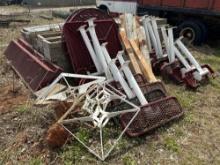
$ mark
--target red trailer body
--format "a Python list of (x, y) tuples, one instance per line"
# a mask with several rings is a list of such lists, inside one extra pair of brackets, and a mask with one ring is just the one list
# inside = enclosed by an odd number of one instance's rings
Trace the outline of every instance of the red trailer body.
[[(168, 10), (171, 9), (178, 8), (182, 10), (184, 9), (189, 10), (187, 9), (198, 10), (197, 12), (200, 10), (204, 10), (207, 14), (207, 12), (211, 12), (210, 14), (214, 12), (215, 14), (219, 14), (220, 15), (220, 1), (218, 0), (138, 0), (138, 3), (140, 7), (158, 7), (156, 8), (160, 7)], [(219, 12), (219, 13), (215, 13), (215, 12)]]
[(198, 45), (206, 41), (207, 37), (211, 38), (214, 37), (219, 39), (220, 35), (220, 30), (219, 32), (220, 24), (220, 0), (135, 0), (97, 0), (97, 7), (105, 11), (123, 13), (126, 11), (132, 14), (131, 10), (132, 6), (137, 6), (134, 12), (141, 16), (146, 14), (151, 15), (167, 18), (168, 23), (178, 27), (176, 30), (175, 35), (177, 37), (181, 35), (188, 39), (191, 42)]
[(168, 23), (178, 27), (176, 31), (176, 37), (181, 35), (189, 39), (189, 41), (195, 43), (193, 44), (199, 45), (204, 42), (205, 42), (207, 38), (217, 38), (217, 36), (220, 36), (219, 32), (220, 22), (220, 0), (138, 0), (138, 14), (143, 15), (147, 14), (167, 18)]
[(220, 3), (216, 0), (184, 0), (139, 0), (139, 4), (142, 5), (160, 6), (169, 7), (187, 8), (198, 9), (203, 9), (210, 10), (214, 9), (216, 10), (220, 10), (220, 8), (218, 8), (218, 3)]

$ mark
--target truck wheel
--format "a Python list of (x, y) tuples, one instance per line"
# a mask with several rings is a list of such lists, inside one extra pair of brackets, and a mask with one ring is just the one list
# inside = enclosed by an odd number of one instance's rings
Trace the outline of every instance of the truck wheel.
[(201, 29), (202, 33), (202, 43), (206, 42), (208, 35), (208, 30), (205, 24), (202, 22), (198, 20), (195, 20), (195, 23), (198, 24)]
[(97, 8), (107, 13), (109, 13), (109, 12), (108, 8), (104, 5), (102, 5)]
[(191, 21), (186, 21), (181, 24), (180, 24), (178, 28), (178, 32), (179, 36), (183, 36), (185, 39), (184, 41), (190, 44), (191, 43), (195, 44), (196, 45), (200, 45), (203, 41), (203, 36), (202, 32), (203, 33), (201, 28), (200, 28), (199, 24), (195, 23), (197, 22)]

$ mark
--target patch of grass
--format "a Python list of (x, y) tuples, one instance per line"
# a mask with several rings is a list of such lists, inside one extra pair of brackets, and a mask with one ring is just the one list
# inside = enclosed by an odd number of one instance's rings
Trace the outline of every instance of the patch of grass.
[(125, 158), (124, 156), (122, 160), (124, 165), (137, 165), (136, 161), (130, 156), (125, 156)]
[(73, 146), (72, 145), (70, 146), (65, 147), (64, 151), (62, 153), (61, 157), (63, 158), (64, 162), (64, 164), (69, 165), (67, 164), (71, 164), (78, 160), (80, 160), (81, 152), (81, 147), (79, 145)]
[(196, 154), (191, 151), (184, 157), (184, 160), (180, 160), (182, 161), (179, 163), (187, 165), (193, 165), (191, 164), (195, 165), (193, 164), (200, 165), (205, 165), (206, 164), (203, 159), (202, 161), (201, 158), (199, 158)]
[[(74, 140), (74, 142), (70, 145), (65, 146), (63, 150), (60, 154), (60, 156), (62, 159), (65, 165), (79, 164), (82, 160), (82, 157), (86, 155), (86, 158), (89, 158), (88, 152), (78, 141)], [(89, 134), (87, 130), (85, 129), (80, 129), (76, 134), (76, 135), (81, 141), (86, 142), (89, 140)]]
[(184, 119), (184, 122), (191, 124), (194, 122), (194, 115), (191, 113), (187, 113), (189, 114), (185, 115), (183, 121)]
[(175, 129), (175, 134), (177, 137), (181, 137), (184, 136), (184, 132), (183, 132), (182, 128), (178, 127)]
[(83, 142), (85, 142), (89, 140), (89, 131), (85, 129), (81, 128), (76, 134), (77, 137)]
[(186, 91), (178, 90), (180, 91), (176, 91), (175, 94), (175, 95), (183, 107), (184, 108), (188, 110), (192, 109), (193, 107), (193, 105), (196, 99), (195, 93), (190, 91)]
[(42, 160), (39, 158), (32, 158), (29, 163), (29, 165), (43, 165), (44, 164)]
[(24, 113), (28, 111), (29, 109), (26, 105), (22, 105), (18, 107), (17, 106), (16, 111), (19, 113)]
[(208, 82), (210, 82), (211, 86), (215, 88), (216, 90), (220, 90), (220, 83), (219, 79), (212, 79)]
[(200, 60), (203, 61), (201, 62), (205, 64), (205, 63), (210, 65), (214, 70), (214, 71), (218, 71), (219, 69), (220, 58), (207, 58)]
[(119, 141), (117, 145), (116, 144), (116, 148), (120, 150), (125, 149), (127, 149), (125, 148), (129, 145), (129, 141), (126, 139), (124, 138), (126, 137), (122, 137)]
[(165, 148), (166, 148), (171, 151), (174, 152), (179, 152), (180, 148), (175, 139), (170, 137), (168, 137), (164, 140), (164, 144)]
[(70, 145), (68, 143), (68, 146), (64, 147), (63, 151), (60, 153), (60, 157), (62, 158), (64, 164), (66, 165), (79, 164), (81, 161), (83, 156), (89, 157), (88, 153), (82, 145), (77, 142), (74, 142), (74, 143)]
[(0, 153), (0, 165), (6, 164), (6, 163), (10, 157), (10, 154), (6, 152), (2, 151)]

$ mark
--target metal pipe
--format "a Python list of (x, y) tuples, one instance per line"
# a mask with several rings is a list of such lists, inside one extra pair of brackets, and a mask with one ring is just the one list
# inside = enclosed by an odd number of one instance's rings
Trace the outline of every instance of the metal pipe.
[(146, 19), (145, 20), (146, 16), (145, 16), (143, 17), (142, 17), (141, 21), (143, 24), (143, 26), (144, 28), (147, 41), (147, 43), (149, 51), (150, 52), (152, 53), (152, 46), (150, 38), (149, 31), (147, 26)]
[(101, 45), (102, 51), (104, 55), (105, 59), (108, 65), (112, 60), (106, 48), (106, 47), (108, 43), (106, 42)]
[(117, 57), (122, 67), (122, 69), (127, 79), (130, 86), (133, 90), (141, 104), (141, 105), (145, 105), (148, 104), (148, 103), (145, 97), (144, 96), (144, 95), (136, 81), (129, 67), (128, 66), (129, 63), (127, 61), (127, 64), (124, 60), (123, 55), (122, 57), (123, 51), (122, 51), (118, 52), (118, 53)]
[(169, 51), (170, 61), (171, 63), (175, 61), (174, 45), (174, 39), (173, 32), (173, 28), (168, 28), (168, 35), (169, 43), (168, 41), (169, 45)]
[(86, 46), (89, 52), (94, 64), (95, 64), (96, 70), (97, 68), (98, 73), (102, 73), (103, 71), (103, 67), (102, 67), (100, 62), (99, 59), (98, 59), (96, 54), (91, 43), (87, 34), (85, 28), (86, 25), (81, 26), (78, 30), (80, 31), (80, 32)]
[(181, 50), (184, 54), (195, 67), (201, 75), (202, 74), (203, 74), (204, 71), (203, 70), (199, 64), (189, 51), (182, 42), (181, 39), (182, 38), (180, 38), (176, 40), (176, 43)]
[(166, 28), (164, 27), (166, 26), (162, 26), (161, 29), (162, 35), (166, 49), (169, 60), (170, 61), (171, 61), (170, 58), (169, 53), (170, 55), (169, 41)]
[(185, 67), (188, 71), (189, 70), (192, 68), (189, 64), (187, 60), (183, 57), (179, 50), (174, 46), (174, 50), (175, 54), (180, 61)]
[(152, 25), (150, 23), (150, 19), (148, 18), (145, 19), (147, 27), (149, 31), (150, 36), (153, 46), (155, 50), (155, 52), (158, 58), (160, 58), (158, 48), (157, 41), (153, 31)]
[(153, 18), (152, 20), (151, 18), (152, 25), (156, 40), (157, 41), (159, 57), (163, 57), (163, 53), (160, 37), (159, 35), (157, 23), (155, 18)]
[(140, 26), (138, 29), (138, 34), (137, 32), (138, 36), (138, 40), (140, 44), (140, 49), (144, 56), (146, 58), (150, 65), (151, 65), (150, 53), (149, 52), (148, 46), (146, 42), (147, 42), (146, 39), (145, 31), (143, 26)]
[(111, 59), (107, 50), (105, 46), (107, 44), (102, 44), (101, 48), (103, 53), (103, 54), (107, 60), (108, 62), (109, 68), (115, 80), (119, 82), (121, 85), (124, 91), (128, 97), (130, 99), (135, 97), (134, 93), (132, 92), (127, 83), (121, 74), (121, 73), (115, 64), (115, 60), (111, 60)]
[(99, 58), (105, 73), (105, 74), (107, 78), (107, 79), (111, 79), (112, 77), (111, 73), (110, 72), (104, 56), (99, 42), (97, 35), (95, 31), (95, 26), (93, 22), (94, 19), (89, 19), (88, 21), (89, 25), (88, 30), (92, 39), (96, 54), (97, 54), (98, 58)]

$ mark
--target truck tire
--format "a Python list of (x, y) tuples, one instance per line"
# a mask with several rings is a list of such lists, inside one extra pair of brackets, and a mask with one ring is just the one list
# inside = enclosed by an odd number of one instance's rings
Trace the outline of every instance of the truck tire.
[(101, 5), (97, 8), (107, 13), (109, 13), (109, 11), (108, 7), (104, 5)]
[(189, 43), (193, 43), (195, 45), (201, 45), (204, 39), (202, 28), (200, 26), (197, 22), (198, 21), (194, 21), (188, 20), (189, 21), (185, 21), (178, 26), (177, 32), (179, 36), (183, 36), (185, 37), (187, 42)]
[(195, 23), (198, 24), (201, 29), (202, 33), (202, 43), (206, 42), (207, 41), (208, 33), (208, 29), (204, 23), (198, 20), (195, 20)]

